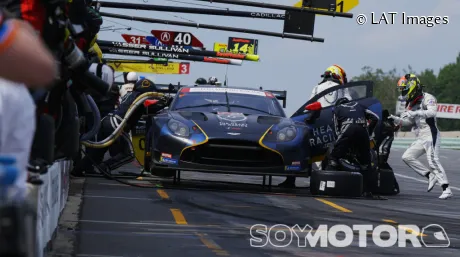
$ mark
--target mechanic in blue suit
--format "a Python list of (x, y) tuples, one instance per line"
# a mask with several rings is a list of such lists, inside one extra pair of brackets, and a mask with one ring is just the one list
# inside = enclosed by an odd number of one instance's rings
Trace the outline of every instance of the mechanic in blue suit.
[[(157, 91), (154, 83), (147, 79), (142, 79), (135, 84), (133, 91), (127, 92), (119, 106), (119, 107), (107, 115), (101, 122), (101, 127), (97, 136), (97, 141), (103, 140), (112, 134), (123, 120), (128, 110), (138, 96), (146, 92), (155, 92)], [(103, 162), (104, 156), (109, 148), (89, 148), (85, 157), (79, 162), (77, 164), (72, 172), (72, 175), (77, 176), (82, 176), (85, 171), (91, 170), (93, 164), (97, 165), (107, 173), (121, 166), (130, 162), (134, 159), (134, 155), (133, 150), (127, 151), (124, 148), (111, 158)], [(137, 123), (144, 113), (144, 109), (140, 106), (128, 120), (125, 129), (125, 134), (131, 130)], [(158, 112), (167, 106), (168, 102), (167, 99), (162, 98), (155, 104), (154, 111)]]
[[(354, 150), (361, 165), (365, 167), (362, 173), (364, 181), (364, 192), (371, 195), (374, 188), (372, 175), (373, 169), (371, 164), (370, 147), (370, 140), (373, 136), (375, 128), (379, 120), (379, 116), (356, 101), (350, 101), (346, 98), (338, 99), (333, 110), (333, 117), (337, 139), (332, 150), (332, 151), (328, 157), (329, 161), (328, 165), (328, 169), (336, 170), (340, 169), (339, 158), (344, 158), (347, 154), (349, 150)], [(369, 126), (367, 120), (371, 120)]]

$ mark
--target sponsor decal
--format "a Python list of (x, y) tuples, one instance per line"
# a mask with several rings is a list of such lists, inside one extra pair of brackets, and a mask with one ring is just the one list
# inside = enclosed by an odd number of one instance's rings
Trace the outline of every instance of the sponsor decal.
[(221, 120), (232, 122), (236, 122), (243, 121), (247, 120), (247, 117), (242, 113), (238, 113), (218, 112), (217, 115), (217, 117)]
[(301, 165), (300, 161), (293, 161), (292, 164), (292, 166), (300, 166)]
[(179, 162), (175, 159), (165, 157), (161, 157), (160, 160), (160, 162), (170, 164), (176, 164)]
[(246, 128), (248, 127), (247, 123), (243, 123), (231, 122), (219, 122), (220, 127), (221, 126), (234, 127), (242, 127)]
[(167, 153), (161, 153), (161, 156), (167, 158), (172, 158), (172, 155)]
[(285, 166), (285, 170), (290, 171), (288, 170), (294, 171), (298, 171), (302, 168), (299, 166)]

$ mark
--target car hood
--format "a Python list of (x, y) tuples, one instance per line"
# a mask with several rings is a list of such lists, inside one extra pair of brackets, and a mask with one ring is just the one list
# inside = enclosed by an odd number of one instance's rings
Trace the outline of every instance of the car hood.
[(246, 137), (245, 135), (257, 136), (258, 140), (271, 126), (286, 122), (291, 123), (290, 119), (276, 116), (256, 115), (246, 115), (239, 113), (234, 113), (230, 112), (224, 113), (194, 112), (174, 112), (173, 114), (174, 118), (185, 119), (195, 122), (210, 138), (221, 137), (228, 137), (229, 135)]

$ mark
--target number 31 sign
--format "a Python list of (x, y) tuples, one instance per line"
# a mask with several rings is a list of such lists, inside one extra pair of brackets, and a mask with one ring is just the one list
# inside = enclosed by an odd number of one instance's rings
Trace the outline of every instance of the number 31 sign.
[(230, 52), (237, 53), (250, 54), (257, 55), (258, 45), (258, 40), (256, 39), (237, 38), (233, 37), (229, 37), (228, 44), (228, 51)]

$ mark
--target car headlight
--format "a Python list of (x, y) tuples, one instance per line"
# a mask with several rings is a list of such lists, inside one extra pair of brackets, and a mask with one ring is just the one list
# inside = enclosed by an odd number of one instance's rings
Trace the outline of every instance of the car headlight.
[(291, 126), (281, 129), (277, 134), (277, 141), (280, 142), (285, 142), (293, 140), (296, 137), (297, 133), (296, 128), (292, 126)]
[(190, 135), (190, 131), (188, 126), (181, 122), (176, 120), (169, 120), (168, 125), (168, 127), (175, 135), (183, 137), (187, 137)]

